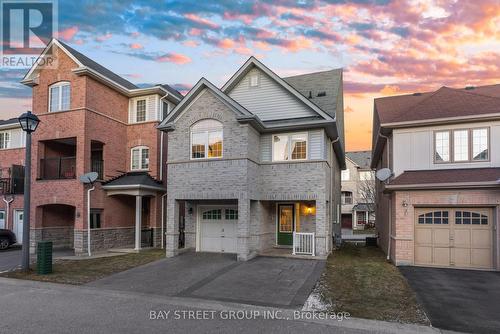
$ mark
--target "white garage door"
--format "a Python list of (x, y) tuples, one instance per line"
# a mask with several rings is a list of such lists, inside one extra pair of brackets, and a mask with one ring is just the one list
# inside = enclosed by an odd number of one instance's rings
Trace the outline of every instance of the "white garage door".
[(234, 207), (201, 207), (199, 219), (200, 219), (200, 251), (212, 252), (237, 253), (237, 240), (236, 236), (238, 216), (238, 210)]
[(493, 222), (491, 210), (487, 208), (424, 208), (416, 210), (415, 225), (415, 265), (462, 268), (493, 269), (493, 237), (492, 228)]

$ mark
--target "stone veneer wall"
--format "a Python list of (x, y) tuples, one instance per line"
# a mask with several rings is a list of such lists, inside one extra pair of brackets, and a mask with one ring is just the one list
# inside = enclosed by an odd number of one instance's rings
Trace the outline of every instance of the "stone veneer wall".
[[(104, 228), (91, 230), (91, 251), (104, 250), (114, 248), (134, 247), (135, 243), (135, 227), (124, 227), (122, 228)], [(87, 230), (74, 230), (74, 241), (75, 255), (83, 254), (87, 252)]]

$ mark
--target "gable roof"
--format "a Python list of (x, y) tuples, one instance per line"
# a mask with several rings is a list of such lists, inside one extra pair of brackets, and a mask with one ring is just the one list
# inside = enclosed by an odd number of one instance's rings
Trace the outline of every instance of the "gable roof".
[(346, 156), (358, 166), (359, 168), (364, 169), (372, 169), (370, 168), (371, 160), (371, 151), (357, 151), (353, 152), (346, 152)]
[(161, 130), (172, 130), (174, 125), (173, 122), (182, 112), (187, 107), (194, 101), (198, 94), (205, 89), (209, 90), (226, 105), (237, 114), (237, 118), (246, 119), (255, 119), (261, 123), (257, 116), (251, 113), (227, 95), (220, 90), (208, 80), (202, 77), (183, 99), (167, 116), (158, 126), (157, 128)]
[(326, 120), (335, 120), (335, 115), (331, 116), (315, 104), (311, 102), (308, 98), (303, 95), (288, 83), (259, 61), (255, 57), (251, 56), (226, 83), (221, 89), (227, 95), (236, 85), (252, 68), (256, 67), (270, 77), (276, 82), (280, 85), (286, 90), (307, 106), (314, 111), (319, 115)]
[(283, 78), (283, 80), (292, 86), (296, 90), (313, 103), (329, 114), (330, 116), (335, 117), (337, 110), (337, 100), (344, 98), (341, 96), (342, 74), (342, 69), (334, 69), (332, 70), (324, 71), (293, 76)]
[(149, 173), (145, 172), (129, 172), (111, 179), (103, 183), (103, 189), (115, 189), (136, 188), (149, 189), (161, 191), (165, 191), (166, 190), (162, 183), (152, 177)]
[[(182, 95), (174, 89), (167, 85), (158, 85), (144, 88), (140, 88), (134, 84), (91, 59), (64, 43), (54, 38), (46, 47), (39, 58), (43, 58), (54, 45), (59, 48), (64, 52), (77, 64), (77, 68), (71, 70), (78, 75), (89, 75), (96, 79), (128, 96), (136, 96), (148, 94), (167, 94), (177, 103), (182, 99)], [(35, 63), (20, 82), (26, 85), (31, 86), (36, 84), (33, 74), (40, 64)]]
[(393, 128), (402, 127), (412, 127), (425, 125), (458, 123), (469, 120), (494, 119), (500, 119), (500, 84), (494, 85), (456, 89), (444, 86), (433, 92), (419, 93), (379, 98), (374, 100), (374, 114), (372, 152), (373, 150), (372, 167), (376, 165), (386, 140), (385, 137), (391, 133)]
[[(436, 91), (430, 93), (406, 95), (380, 98), (375, 99), (375, 105), (381, 124), (427, 120), (446, 118), (500, 113), (500, 85), (496, 85), (496, 90), (493, 85), (486, 89), (455, 89), (446, 87), (442, 87)], [(495, 97), (495, 92), (499, 95)]]
[(13, 118), (5, 120), (0, 120), (0, 126), (6, 126), (18, 124), (20, 126), (18, 118)]

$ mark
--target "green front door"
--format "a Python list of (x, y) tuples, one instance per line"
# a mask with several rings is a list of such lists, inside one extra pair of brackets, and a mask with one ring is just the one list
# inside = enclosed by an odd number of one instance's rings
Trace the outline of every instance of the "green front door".
[(293, 243), (294, 217), (295, 213), (294, 212), (294, 204), (279, 204), (278, 209), (277, 240), (278, 245), (292, 245)]

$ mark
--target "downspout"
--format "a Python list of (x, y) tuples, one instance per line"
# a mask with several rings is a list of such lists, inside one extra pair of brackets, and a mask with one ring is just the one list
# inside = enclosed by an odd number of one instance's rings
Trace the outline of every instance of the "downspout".
[(167, 195), (167, 193), (165, 193), (161, 198), (161, 239), (161, 249), (164, 249), (164, 247), (165, 241), (164, 243), (165, 233), (164, 229), (165, 223), (165, 202), (165, 198)]
[(10, 203), (13, 202), (14, 198), (12, 197), (11, 196), (8, 200), (5, 195), (3, 198), (3, 200), (6, 204), (5, 224), (5, 228), (8, 229), (8, 222), (10, 207)]
[[(161, 182), (163, 179), (163, 148), (164, 144), (163, 143), (164, 139), (164, 135), (163, 131), (161, 131), (160, 140), (160, 163), (161, 167), (159, 173), (159, 177)], [(166, 98), (169, 94), (169, 92), (162, 97), (160, 99), (160, 104), (161, 106), (161, 101)], [(167, 104), (167, 108), (169, 108), (168, 102)], [(161, 118), (162, 114), (159, 118)], [(168, 109), (167, 112), (168, 114)]]
[[(390, 256), (392, 237), (391, 238), (392, 228), (392, 195), (390, 195), (389, 197), (389, 201), (388, 220), (389, 220), (388, 235), (387, 255), (386, 259), (390, 261)], [(387, 168), (390, 168), (390, 137), (383, 135), (379, 130), (379, 136), (386, 139), (387, 141)]]
[(91, 255), (91, 217), (90, 198), (90, 194), (95, 188), (95, 187), (92, 183), (92, 187), (87, 191), (87, 225), (88, 229), (87, 234), (88, 254), (89, 258)]
[[(335, 172), (333, 166), (331, 168), (331, 188), (330, 192), (332, 197), (330, 200), (330, 212), (333, 213), (335, 207), (336, 218), (336, 224), (340, 224), (340, 213), (339, 215), (340, 208), (339, 204), (334, 201), (333, 198), (333, 192), (335, 185)], [(333, 140), (331, 146), (332, 150), (331, 155), (332, 153), (332, 158), (335, 153), (334, 144), (338, 142), (340, 140), (340, 136), (338, 135), (337, 134), (337, 138)], [(335, 239), (334, 237), (332, 248), (335, 247)], [(334, 232), (333, 229), (333, 224), (332, 227), (332, 232)]]

